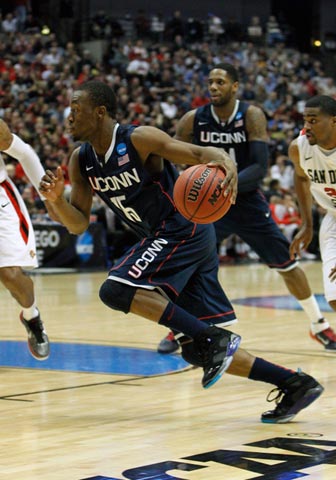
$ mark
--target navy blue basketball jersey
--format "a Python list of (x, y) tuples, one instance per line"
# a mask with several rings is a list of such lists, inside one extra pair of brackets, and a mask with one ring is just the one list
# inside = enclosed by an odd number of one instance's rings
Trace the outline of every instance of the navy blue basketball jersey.
[(167, 217), (176, 211), (173, 201), (173, 187), (178, 174), (176, 168), (169, 162), (165, 160), (162, 172), (156, 175), (150, 174), (146, 169), (132, 143), (130, 137), (135, 127), (131, 125), (122, 125), (116, 124), (111, 145), (104, 159), (98, 158), (92, 146), (88, 142), (82, 145), (79, 152), (79, 162), (82, 175), (87, 179), (93, 190), (115, 213), (118, 217), (132, 228), (141, 237), (146, 236), (154, 232)]
[(249, 104), (236, 100), (235, 108), (231, 116), (227, 122), (221, 122), (216, 114), (212, 105), (208, 104), (197, 109), (194, 118), (193, 134), (194, 136), (193, 143), (204, 146), (212, 146), (225, 149), (225, 150), (235, 162), (237, 167), (238, 172), (250, 166), (249, 153), (248, 137), (245, 125), (246, 118), (246, 114)]

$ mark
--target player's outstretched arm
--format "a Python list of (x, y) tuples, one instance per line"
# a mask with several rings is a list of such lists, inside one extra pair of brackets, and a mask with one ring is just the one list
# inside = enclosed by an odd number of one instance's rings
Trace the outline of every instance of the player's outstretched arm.
[(23, 168), (27, 176), (34, 187), (38, 191), (41, 178), (45, 173), (40, 160), (37, 154), (32, 147), (16, 135), (11, 132), (6, 122), (0, 119), (0, 150), (19, 161)]

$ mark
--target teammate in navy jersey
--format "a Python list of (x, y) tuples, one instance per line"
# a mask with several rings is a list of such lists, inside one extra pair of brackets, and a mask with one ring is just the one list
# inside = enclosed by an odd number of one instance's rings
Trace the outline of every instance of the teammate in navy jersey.
[(207, 387), (213, 384), (226, 369), (233, 374), (274, 384), (281, 390), (283, 397), (274, 410), (262, 414), (263, 422), (286, 422), (320, 395), (324, 388), (309, 375), (292, 371), (255, 357), (239, 347), (240, 337), (220, 327), (236, 321), (234, 311), (218, 280), (218, 262), (214, 225), (197, 225), (186, 220), (178, 213), (172, 200), (173, 186), (178, 174), (173, 164), (199, 164), (218, 165), (227, 171), (227, 181), (223, 186), (223, 191), (232, 192), (234, 202), (236, 194), (237, 171), (232, 161), (223, 150), (212, 147), (201, 147), (178, 141), (156, 128), (119, 125), (116, 120), (116, 100), (113, 90), (102, 82), (93, 81), (83, 84), (73, 93), (69, 118), (70, 131), (75, 139), (85, 143), (74, 151), (70, 160), (71, 195), (69, 202), (64, 195), (64, 181), (62, 169), (58, 169), (56, 175), (48, 170), (40, 185), (40, 191), (52, 205), (50, 215), (65, 225), (71, 233), (80, 234), (89, 226), (91, 205), (94, 192), (124, 221), (137, 232), (140, 238), (114, 265), (99, 292), (101, 300), (112, 309), (138, 315), (180, 332), (183, 356), (187, 361), (204, 368), (203, 386)]
[[(238, 193), (236, 202), (225, 216), (215, 223), (216, 236), (218, 245), (231, 234), (236, 234), (253, 249), (264, 263), (281, 275), (289, 291), (298, 301), (310, 320), (310, 336), (320, 343), (329, 351), (336, 351), (336, 335), (322, 314), (315, 297), (312, 293), (305, 273), (299, 266), (296, 258), (291, 257), (289, 251), (289, 243), (272, 218), (268, 203), (260, 188), (260, 184), (267, 172), (268, 164), (268, 141), (266, 117), (260, 108), (237, 99), (236, 95), (239, 88), (238, 71), (230, 64), (219, 64), (209, 72), (208, 87), (211, 103), (186, 113), (177, 124), (175, 138), (190, 143), (206, 146), (223, 147), (235, 162), (238, 170)], [(171, 331), (159, 344), (158, 349), (159, 353), (170, 353), (179, 349), (179, 343)]]

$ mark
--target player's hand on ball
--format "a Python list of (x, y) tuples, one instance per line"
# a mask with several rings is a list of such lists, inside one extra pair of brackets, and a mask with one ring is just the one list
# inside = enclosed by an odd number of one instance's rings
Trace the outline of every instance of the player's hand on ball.
[(225, 175), (225, 179), (223, 181), (221, 186), (224, 196), (230, 196), (230, 203), (233, 204), (235, 203), (238, 189), (238, 176), (237, 169), (235, 164), (227, 153), (223, 151), (223, 157), (222, 162), (215, 161), (207, 163), (209, 167), (219, 167), (223, 171)]

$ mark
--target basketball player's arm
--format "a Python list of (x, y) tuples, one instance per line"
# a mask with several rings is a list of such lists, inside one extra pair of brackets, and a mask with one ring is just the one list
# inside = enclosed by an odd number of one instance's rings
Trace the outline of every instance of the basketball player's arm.
[(246, 128), (248, 136), (249, 148), (249, 161), (250, 165), (246, 168), (238, 172), (238, 191), (241, 193), (251, 191), (257, 189), (267, 172), (269, 155), (268, 146), (267, 123), (266, 118), (263, 112), (260, 108), (250, 104), (246, 114)]
[[(154, 127), (144, 126), (134, 130), (131, 136), (131, 140), (143, 163), (151, 156), (157, 156), (157, 162), (161, 162), (159, 157), (164, 158), (176, 164), (184, 165), (185, 164), (189, 165), (206, 164), (210, 166), (217, 166), (226, 172), (226, 177), (222, 185), (224, 195), (231, 193), (231, 203), (235, 202), (237, 191), (237, 172), (234, 163), (226, 152), (221, 149), (213, 147), (203, 147), (191, 144), (174, 139), (164, 132)], [(158, 164), (158, 172), (162, 164)]]
[(299, 230), (292, 240), (290, 247), (290, 252), (291, 258), (295, 258), (295, 255), (300, 255), (301, 249), (306, 249), (309, 245), (312, 239), (313, 235), (312, 203), (312, 196), (310, 190), (310, 181), (300, 165), (299, 156), (299, 150), (297, 145), (297, 141), (296, 139), (291, 142), (288, 152), (289, 157), (294, 166), (294, 186), (297, 198), (300, 215), (302, 219), (302, 224)]
[(62, 168), (59, 166), (55, 175), (52, 171), (47, 170), (40, 184), (40, 191), (46, 198), (49, 202), (47, 206), (49, 215), (55, 220), (64, 225), (71, 234), (81, 234), (88, 228), (91, 210), (93, 193), (89, 184), (83, 177), (80, 172), (78, 155), (79, 148), (72, 153), (69, 164), (69, 173), (71, 184), (71, 191), (69, 202), (64, 195), (64, 177)]
[(196, 110), (191, 110), (181, 117), (176, 126), (176, 130), (174, 138), (178, 140), (183, 141), (188, 143), (192, 143), (193, 141), (193, 129), (195, 114)]
[(23, 168), (26, 175), (36, 190), (38, 191), (40, 181), (45, 172), (42, 166), (40, 159), (37, 154), (30, 145), (26, 143), (16, 135), (11, 132), (6, 122), (0, 119), (0, 150), (19, 161)]

